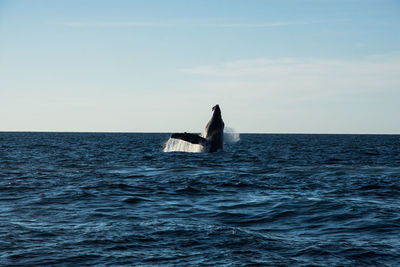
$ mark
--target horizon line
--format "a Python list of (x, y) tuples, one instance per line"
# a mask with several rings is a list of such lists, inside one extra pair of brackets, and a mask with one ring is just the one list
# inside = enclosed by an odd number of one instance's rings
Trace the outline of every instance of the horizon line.
[[(167, 134), (176, 133), (176, 131), (58, 131), (24, 130), (14, 130), (8, 131), (0, 130), (0, 134), (3, 133), (66, 133), (97, 134), (95, 133), (102, 134)], [(237, 134), (254, 134), (277, 135), (400, 135), (400, 133), (335, 133), (313, 132), (308, 132), (310, 133), (304, 132), (234, 132)], [(201, 133), (199, 132), (193, 131), (192, 133)]]

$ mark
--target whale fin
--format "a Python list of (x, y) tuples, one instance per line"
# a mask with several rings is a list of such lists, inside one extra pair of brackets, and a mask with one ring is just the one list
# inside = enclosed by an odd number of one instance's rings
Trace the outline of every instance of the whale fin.
[(194, 144), (199, 144), (205, 146), (208, 144), (208, 140), (198, 135), (194, 134), (186, 133), (186, 132), (184, 133), (175, 133), (171, 135), (171, 138), (178, 139)]

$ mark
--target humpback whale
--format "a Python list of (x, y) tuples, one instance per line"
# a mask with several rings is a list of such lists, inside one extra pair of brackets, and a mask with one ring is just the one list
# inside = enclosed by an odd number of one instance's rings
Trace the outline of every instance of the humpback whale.
[(175, 133), (170, 136), (174, 139), (178, 139), (194, 144), (198, 144), (203, 146), (205, 151), (210, 152), (215, 152), (223, 149), (223, 137), (224, 123), (222, 119), (221, 112), (219, 105), (218, 104), (212, 108), (213, 113), (211, 119), (207, 124), (201, 136), (199, 135), (188, 133)]

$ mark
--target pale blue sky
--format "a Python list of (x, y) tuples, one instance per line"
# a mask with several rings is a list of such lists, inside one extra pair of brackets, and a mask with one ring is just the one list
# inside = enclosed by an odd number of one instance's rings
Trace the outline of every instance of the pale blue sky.
[(149, 132), (202, 131), (211, 114), (211, 106), (220, 103), (225, 124), (239, 132), (300, 133), (400, 133), (400, 0), (351, 0), (235, 1), (231, 0), (195, 1), (188, 0), (180, 1), (0, 1), (0, 131), (98, 131)]

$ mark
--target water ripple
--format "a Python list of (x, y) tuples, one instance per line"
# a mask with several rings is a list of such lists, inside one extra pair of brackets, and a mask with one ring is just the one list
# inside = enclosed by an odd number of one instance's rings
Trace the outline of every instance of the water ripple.
[(225, 151), (211, 154), (201, 153), (165, 153), (161, 151), (170, 134), (44, 133), (0, 133), (0, 266), (38, 265), (75, 265), (84, 266), (103, 265), (176, 266), (200, 265), (323, 266), (399, 266), (400, 242), (397, 237), (400, 230), (399, 168), (400, 136), (356, 135), (242, 135), (237, 143), (226, 144)]

